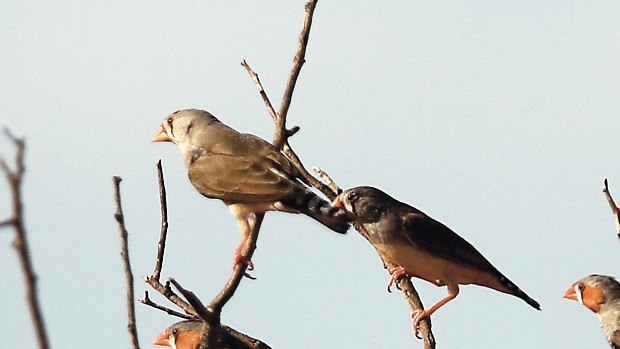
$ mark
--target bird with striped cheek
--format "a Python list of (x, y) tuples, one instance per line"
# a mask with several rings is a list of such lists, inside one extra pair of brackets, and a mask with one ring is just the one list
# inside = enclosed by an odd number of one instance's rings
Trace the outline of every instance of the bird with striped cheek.
[(594, 274), (585, 277), (572, 284), (565, 293), (563, 298), (576, 301), (583, 305), (596, 314), (601, 328), (605, 337), (612, 348), (620, 349), (620, 284), (614, 277)]
[(186, 321), (181, 321), (174, 324), (162, 331), (155, 339), (153, 344), (161, 346), (167, 346), (176, 349), (196, 349), (200, 344), (204, 323), (198, 320), (184, 320)]

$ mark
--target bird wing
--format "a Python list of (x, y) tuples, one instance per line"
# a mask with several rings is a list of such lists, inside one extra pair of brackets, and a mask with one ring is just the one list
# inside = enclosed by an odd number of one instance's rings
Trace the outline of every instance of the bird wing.
[(418, 210), (417, 212), (410, 212), (402, 215), (402, 224), (405, 237), (409, 242), (430, 253), (438, 257), (483, 271), (494, 273), (498, 273), (497, 269), (479, 252), (468, 242), (442, 223), (437, 221)]
[(293, 196), (296, 188), (299, 184), (275, 161), (269, 158), (246, 155), (234, 155), (223, 153), (208, 152), (203, 150), (196, 150), (189, 161), (188, 174), (192, 183), (201, 194), (211, 198), (216, 198), (230, 202), (250, 202), (273, 201)]

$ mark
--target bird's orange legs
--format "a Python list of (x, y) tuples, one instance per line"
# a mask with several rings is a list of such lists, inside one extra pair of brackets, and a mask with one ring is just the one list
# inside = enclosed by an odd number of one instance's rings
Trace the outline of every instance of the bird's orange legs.
[(234, 268), (239, 264), (246, 264), (249, 271), (254, 269), (254, 265), (252, 261), (242, 254), (242, 252), (246, 244), (248, 239), (248, 235), (244, 234), (243, 235), (243, 236), (235, 251), (233, 259), (233, 268)]
[[(452, 284), (448, 283), (448, 294), (434, 305), (428, 309), (419, 309), (412, 312), (414, 335), (419, 338), (419, 323), (425, 318), (431, 315), (441, 307), (456, 297), (459, 292), (458, 284)], [(391, 292), (390, 288), (400, 279), (404, 277), (411, 277), (411, 274), (406, 271), (403, 267), (398, 266), (389, 270), (391, 277), (387, 287), (389, 292)], [(443, 286), (445, 282), (437, 279), (431, 282), (438, 286)]]
[(459, 291), (458, 284), (448, 284), (448, 294), (430, 308), (425, 310), (421, 309), (416, 310), (412, 313), (414, 334), (418, 337), (419, 329), (419, 323), (425, 318), (431, 315), (441, 307), (453, 299), (458, 295)]

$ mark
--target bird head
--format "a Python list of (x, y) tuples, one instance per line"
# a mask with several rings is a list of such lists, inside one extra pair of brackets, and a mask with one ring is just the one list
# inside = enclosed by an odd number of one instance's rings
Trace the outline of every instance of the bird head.
[(343, 210), (350, 214), (355, 221), (362, 224), (376, 222), (380, 219), (382, 213), (388, 205), (389, 205), (395, 200), (382, 191), (376, 188), (367, 186), (361, 186), (346, 190), (337, 196), (332, 202), (332, 206)]
[(216, 117), (205, 111), (196, 109), (180, 110), (170, 115), (165, 119), (156, 132), (151, 141), (154, 142), (171, 142), (179, 146), (183, 152), (190, 150), (194, 147), (198, 139), (207, 126), (213, 123), (220, 123)]
[(164, 330), (156, 337), (153, 344), (161, 346), (168, 346), (174, 349), (196, 349), (200, 343), (204, 325), (203, 321), (195, 320), (187, 320), (185, 321), (177, 322)]
[(594, 274), (583, 278), (574, 283), (568, 288), (563, 297), (567, 299), (577, 301), (592, 311), (598, 313), (606, 302), (613, 300), (620, 297), (620, 284), (612, 277)]

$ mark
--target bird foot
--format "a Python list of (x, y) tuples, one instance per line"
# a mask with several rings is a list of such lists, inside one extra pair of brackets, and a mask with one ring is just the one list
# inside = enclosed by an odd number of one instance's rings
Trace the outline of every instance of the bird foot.
[[(246, 270), (250, 271), (254, 270), (254, 264), (251, 259), (249, 259), (245, 256), (242, 255), (240, 251), (236, 251), (233, 258), (233, 270), (237, 265), (242, 264), (246, 265)], [(256, 278), (252, 276), (248, 273), (244, 271), (244, 276), (250, 279), (255, 280)]]
[(427, 311), (422, 309), (419, 309), (412, 312), (413, 324), (412, 323), (414, 333), (416, 337), (416, 338), (421, 339), (423, 338), (419, 335), (420, 330), (419, 325), (421, 321), (422, 320), (430, 315), (430, 312)]
[(408, 278), (410, 277), (406, 270), (402, 267), (398, 266), (398, 267), (391, 268), (389, 271), (391, 276), (390, 280), (387, 286), (387, 290), (391, 293), (391, 287), (395, 284), (398, 290), (399, 288), (397, 283), (401, 278), (405, 277)]

